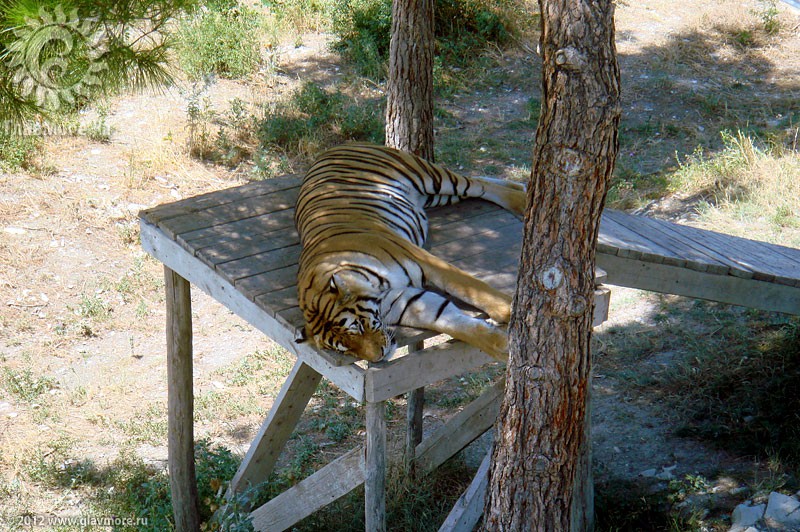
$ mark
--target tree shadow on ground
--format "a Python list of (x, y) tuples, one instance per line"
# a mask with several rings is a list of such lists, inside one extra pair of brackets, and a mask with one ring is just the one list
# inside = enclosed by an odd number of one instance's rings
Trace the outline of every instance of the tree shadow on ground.
[[(599, 328), (594, 335), (594, 451), (598, 513), (602, 529), (671, 530), (672, 518), (686, 519), (697, 503), (710, 517), (726, 521), (735, 505), (763, 490), (787, 489), (793, 491), (800, 487), (800, 432), (796, 423), (800, 400), (795, 392), (800, 386), (800, 320), (794, 317), (682, 297), (640, 293), (639, 313)], [(702, 491), (726, 481), (730, 486), (718, 489), (713, 497), (698, 498), (691, 490)], [(661, 473), (664, 466), (676, 466), (666, 478), (641, 474), (647, 469)], [(695, 496), (691, 504), (679, 505)]]
[[(620, 54), (623, 111), (620, 133), (621, 150), (618, 160), (618, 175), (631, 177), (667, 171), (676, 167), (677, 163), (700, 147), (708, 153), (722, 149), (721, 132), (740, 130), (770, 143), (792, 145), (800, 112), (800, 76), (800, 63), (784, 50), (782, 59), (773, 55), (783, 35), (769, 36), (755, 20), (732, 23), (715, 23), (704, 29), (689, 29), (668, 35), (663, 45), (647, 46), (638, 54)], [(621, 34), (621, 40), (632, 38)]]

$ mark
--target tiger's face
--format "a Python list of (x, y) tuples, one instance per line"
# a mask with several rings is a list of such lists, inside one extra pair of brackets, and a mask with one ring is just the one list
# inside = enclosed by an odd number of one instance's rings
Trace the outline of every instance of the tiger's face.
[(319, 324), (307, 323), (305, 329), (305, 338), (312, 338), (317, 347), (335, 351), (341, 354), (373, 362), (379, 361), (393, 353), (396, 347), (393, 330), (384, 324), (381, 315), (381, 290), (369, 283), (351, 276), (338, 274), (331, 278), (329, 290), (319, 302), (319, 309), (330, 309), (326, 316), (318, 316)]

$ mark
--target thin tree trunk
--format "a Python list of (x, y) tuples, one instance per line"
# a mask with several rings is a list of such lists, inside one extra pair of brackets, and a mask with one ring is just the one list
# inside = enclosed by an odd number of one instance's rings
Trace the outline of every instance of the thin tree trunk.
[(588, 432), (585, 428), (591, 371), (590, 346), (594, 280), (595, 244), (604, 199), (618, 149), (619, 95), (619, 73), (614, 45), (613, 0), (539, 0), (542, 15), (543, 109), (535, 141), (520, 271), (509, 330), (510, 355), (505, 396), (496, 428), (496, 441), (485, 509), (484, 529), (494, 531), (586, 530), (592, 528), (591, 490), (580, 469), (587, 466)]
[(434, 0), (394, 0), (392, 15), (392, 32), (390, 46), (389, 73), (387, 84), (386, 138), (386, 145), (414, 153), (433, 162), (433, 100)]

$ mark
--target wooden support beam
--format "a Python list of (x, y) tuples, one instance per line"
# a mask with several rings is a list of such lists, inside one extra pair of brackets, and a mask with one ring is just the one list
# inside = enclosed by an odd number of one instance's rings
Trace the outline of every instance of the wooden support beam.
[(186, 280), (165, 266), (166, 330), (167, 348), (168, 398), (168, 459), (175, 529), (180, 532), (194, 532), (199, 530), (198, 495), (195, 473), (193, 425), (193, 380), (191, 301), (190, 285)]
[(386, 451), (386, 436), (385, 401), (370, 403), (366, 403), (366, 468), (365, 491), (365, 528), (367, 532), (386, 532), (385, 499)]
[(639, 289), (703, 299), (771, 311), (800, 315), (800, 287), (784, 285), (727, 275), (714, 275), (690, 269), (664, 264), (658, 264), (601, 253), (597, 253), (597, 264), (608, 272), (607, 284), (625, 286)]
[(474, 528), (483, 513), (483, 511), (488, 483), (488, 475), (491, 462), (492, 449), (491, 447), (483, 460), (472, 482), (458, 500), (440, 528), (438, 532), (471, 532)]
[(416, 449), (416, 458), (418, 470), (428, 472), (434, 470), (489, 429), (496, 421), (505, 386), (504, 377), (494, 384), (477, 399), (473, 401), (430, 436), (423, 441)]
[(229, 487), (228, 495), (241, 491), (268, 479), (287, 441), (291, 435), (322, 377), (318, 372), (299, 359), (283, 385), (267, 417), (242, 462)]
[(301, 520), (345, 495), (363, 483), (365, 479), (365, 450), (363, 446), (352, 450), (252, 512), (250, 516), (255, 531), (282, 532)]

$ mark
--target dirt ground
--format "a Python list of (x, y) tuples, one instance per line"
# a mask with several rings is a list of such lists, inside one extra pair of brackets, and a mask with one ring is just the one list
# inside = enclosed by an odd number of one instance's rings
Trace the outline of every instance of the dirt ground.
[[(33, 513), (73, 511), (82, 507), (79, 494), (42, 489), (28, 474), (38, 458), (59, 450), (71, 459), (90, 458), (100, 464), (113, 460), (123, 448), (131, 448), (148, 461), (164, 464), (167, 454), (165, 434), (166, 386), (162, 268), (142, 252), (135, 237), (139, 209), (246, 182), (250, 174), (246, 165), (236, 170), (200, 163), (187, 154), (187, 84), (158, 94), (125, 95), (111, 100), (106, 123), (112, 131), (108, 142), (96, 142), (82, 136), (48, 138), (42, 150), (42, 171), (0, 174), (0, 367), (6, 380), (17, 379), (24, 389), (16, 393), (0, 388), (0, 488), (15, 483), (15, 504)], [(672, 420), (657, 404), (629, 393), (624, 383), (604, 373), (600, 356), (594, 378), (593, 442), (596, 476), (600, 482), (651, 477), (655, 486), (689, 473), (712, 474), (758, 468), (754, 462), (672, 435)], [(695, 70), (667, 85), (651, 78), (652, 61), (679, 61), (681, 51), (652, 53), (675, 38), (684, 39), (723, 13), (738, 10), (745, 16), (759, 8), (758, 2), (679, 0), (617, 3), (618, 50), (622, 67), (624, 113), (629, 124), (645, 123), (656, 118), (678, 123), (698, 123), (681, 87), (717, 81), (704, 57), (695, 58)], [(197, 289), (192, 296), (195, 331), (195, 395), (204, 398), (196, 433), (243, 454), (278, 391), (280, 376), (244, 393), (226, 379), (243, 355), (273, 351), (268, 339)], [(233, 97), (256, 104), (286, 92), (308, 78), (330, 79), (339, 75), (338, 57), (326, 49), (326, 37), (308, 35), (299, 47), (285, 45), (279, 51), (279, 72), (244, 82), (218, 80), (207, 90), (212, 106), (225, 110)], [(539, 91), (534, 79), (525, 86), (460, 95), (454, 108), (464, 129), (524, 113), (528, 98)], [(741, 68), (742, 81), (764, 78), (753, 87), (763, 99), (798, 94), (800, 37), (788, 37), (775, 47), (771, 66), (759, 61)], [(659, 139), (657, 130), (652, 137), (620, 153), (620, 164), (645, 172), (674, 164), (676, 150), (683, 150), (681, 135)], [(660, 303), (654, 296), (632, 290), (613, 288), (609, 323), (597, 330), (649, 320)], [(504, 68), (525, 73), (539, 68), (532, 51), (508, 56)], [(800, 15), (781, 6), (782, 16), (797, 24)], [(644, 160), (638, 154), (654, 143), (657, 155)], [(438, 408), (426, 420), (435, 425), (447, 412)], [(286, 370), (286, 360), (273, 363), (276, 373)], [(530, 162), (521, 160), (507, 163), (524, 168)], [(88, 113), (83, 120), (88, 124), (95, 115)]]

